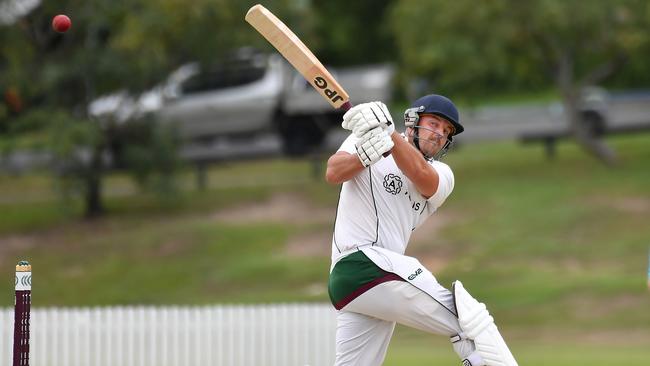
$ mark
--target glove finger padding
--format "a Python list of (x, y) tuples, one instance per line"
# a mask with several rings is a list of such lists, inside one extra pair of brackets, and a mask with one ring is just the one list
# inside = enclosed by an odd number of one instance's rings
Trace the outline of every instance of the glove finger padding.
[(341, 123), (342, 128), (349, 130), (352, 130), (355, 122), (357, 121), (353, 122), (352, 121), (364, 107), (364, 104), (360, 104), (353, 107), (346, 112), (343, 116), (342, 125)]
[(350, 130), (358, 137), (360, 137), (366, 132), (376, 127), (381, 127), (388, 132), (389, 136), (395, 130), (392, 118), (385, 104), (381, 102), (371, 102), (358, 105), (349, 110), (344, 116), (342, 124), (343, 128)]
[(394, 124), (390, 113), (386, 105), (380, 101), (376, 101), (371, 103), (371, 109), (375, 116), (379, 121), (381, 126), (387, 131), (390, 136), (395, 130)]
[(394, 144), (389, 134), (379, 126), (370, 130), (363, 134), (355, 144), (357, 154), (364, 167), (367, 167), (375, 163), (381, 159), (383, 154), (391, 150)]
[(368, 120), (364, 114), (364, 111), (361, 111), (351, 119), (350, 124), (352, 127), (352, 131), (355, 136), (360, 137), (370, 130), (380, 126), (376, 120)]
[(363, 135), (366, 131), (379, 126), (388, 132), (389, 136), (395, 129), (390, 114), (384, 103), (380, 102), (371, 102), (363, 104), (365, 107), (355, 114), (351, 121), (352, 131), (357, 136)]

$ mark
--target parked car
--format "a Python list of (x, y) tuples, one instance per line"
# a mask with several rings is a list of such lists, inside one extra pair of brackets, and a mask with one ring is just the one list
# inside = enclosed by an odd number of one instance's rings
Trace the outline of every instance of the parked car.
[[(269, 55), (249, 49), (243, 49), (227, 60), (207, 69), (196, 63), (186, 64), (175, 71), (160, 85), (136, 97), (122, 91), (97, 99), (90, 104), (90, 114), (100, 119), (109, 117), (120, 122), (126, 122), (151, 114), (156, 122), (175, 125), (182, 138), (187, 141), (206, 140), (231, 136), (247, 136), (264, 133), (277, 133), (281, 138), (284, 151), (293, 155), (305, 153), (320, 146), (328, 130), (339, 125), (343, 111), (335, 110), (278, 54)], [(349, 94), (355, 103), (377, 100), (389, 102), (394, 68), (389, 64), (344, 68), (332, 68), (331, 72)]]

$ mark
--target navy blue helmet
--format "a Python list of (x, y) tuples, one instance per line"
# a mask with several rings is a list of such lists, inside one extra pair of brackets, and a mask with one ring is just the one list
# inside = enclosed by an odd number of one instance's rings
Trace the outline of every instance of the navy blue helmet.
[[(407, 111), (412, 111), (416, 112), (419, 118), (419, 114), (430, 114), (437, 115), (446, 119), (454, 126), (454, 131), (450, 136), (458, 135), (464, 131), (464, 127), (460, 123), (459, 113), (456, 107), (452, 101), (446, 97), (441, 95), (431, 94), (422, 97), (413, 102), (411, 106)], [(407, 117), (405, 112), (405, 122), (408, 127), (413, 127), (418, 121), (406, 121)], [(409, 126), (409, 122), (411, 122), (412, 126)]]
[[(414, 129), (413, 142), (416, 148), (420, 150), (427, 159), (432, 159), (439, 160), (446, 154), (451, 145), (453, 140), (453, 136), (457, 135), (463, 132), (464, 128), (460, 123), (459, 114), (457, 109), (453, 102), (444, 96), (434, 94), (430, 94), (422, 97), (413, 102), (410, 108), (405, 111), (404, 115), (405, 127)], [(447, 137), (447, 142), (441, 150), (433, 156), (429, 156), (420, 148), (419, 129), (418, 123), (421, 114), (427, 114), (439, 116), (450, 122), (453, 126), (455, 130)]]

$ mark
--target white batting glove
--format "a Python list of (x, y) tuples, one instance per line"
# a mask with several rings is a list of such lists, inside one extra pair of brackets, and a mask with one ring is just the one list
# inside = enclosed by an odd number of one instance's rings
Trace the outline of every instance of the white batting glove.
[(364, 133), (355, 144), (357, 154), (364, 167), (367, 167), (377, 162), (381, 159), (383, 154), (391, 150), (394, 144), (388, 132), (380, 127), (376, 127)]
[(385, 104), (378, 101), (360, 104), (352, 108), (345, 113), (343, 117), (342, 127), (353, 132), (357, 137), (361, 137), (366, 132), (376, 127), (382, 127), (389, 135), (396, 130), (395, 129), (390, 112)]

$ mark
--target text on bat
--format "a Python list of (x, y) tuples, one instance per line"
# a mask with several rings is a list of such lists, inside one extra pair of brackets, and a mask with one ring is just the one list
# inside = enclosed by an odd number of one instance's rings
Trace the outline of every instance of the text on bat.
[(337, 91), (329, 89), (327, 81), (322, 77), (318, 76), (314, 78), (314, 83), (318, 88), (323, 90), (325, 95), (329, 98), (331, 102), (343, 101), (343, 99), (337, 92)]

